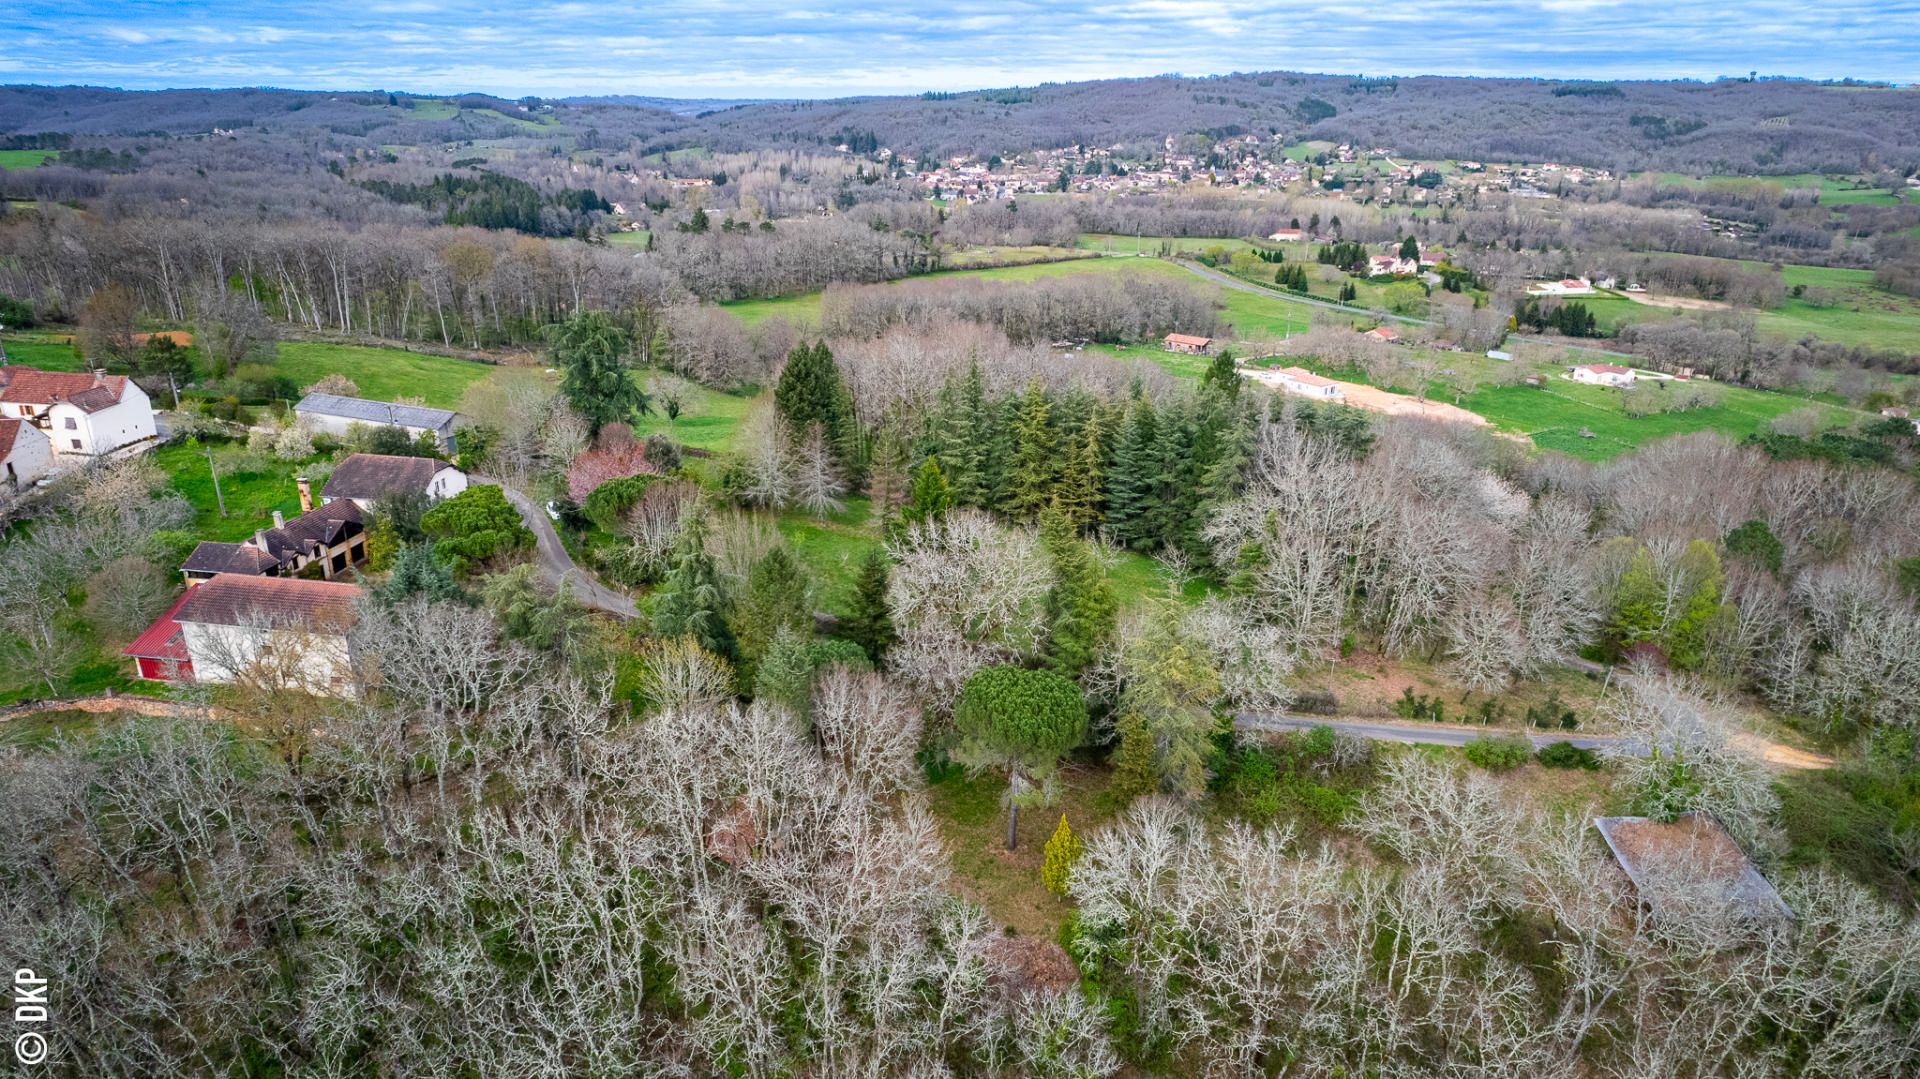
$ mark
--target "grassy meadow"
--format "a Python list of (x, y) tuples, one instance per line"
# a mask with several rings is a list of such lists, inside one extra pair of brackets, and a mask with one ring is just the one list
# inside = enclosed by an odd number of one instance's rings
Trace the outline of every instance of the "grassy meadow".
[(58, 158), (58, 151), (33, 149), (0, 150), (0, 170), (17, 170), (37, 167), (48, 160)]

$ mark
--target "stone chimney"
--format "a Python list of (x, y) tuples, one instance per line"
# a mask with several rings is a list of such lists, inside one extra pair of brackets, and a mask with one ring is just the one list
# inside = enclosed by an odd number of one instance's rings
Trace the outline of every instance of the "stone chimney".
[(302, 513), (310, 511), (314, 508), (311, 488), (309, 479), (305, 476), (297, 476), (296, 481), (299, 497), (299, 502)]
[(277, 509), (271, 512), (275, 529), (283, 528), (285, 523), (282, 512)]
[(253, 545), (263, 552), (268, 550), (264, 529), (256, 529), (253, 539)]

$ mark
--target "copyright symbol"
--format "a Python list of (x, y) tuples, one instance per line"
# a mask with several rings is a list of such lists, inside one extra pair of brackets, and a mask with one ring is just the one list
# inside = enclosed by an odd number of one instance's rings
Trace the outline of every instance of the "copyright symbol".
[(17, 1036), (14, 1042), (14, 1051), (18, 1062), (24, 1065), (35, 1065), (45, 1060), (48, 1050), (48, 1046), (45, 1037), (39, 1033), (30, 1031)]

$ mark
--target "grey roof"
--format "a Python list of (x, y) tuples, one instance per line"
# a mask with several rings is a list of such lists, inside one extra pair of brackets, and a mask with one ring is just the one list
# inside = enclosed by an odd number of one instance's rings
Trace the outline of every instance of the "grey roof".
[(424, 495), (440, 470), (454, 467), (435, 458), (355, 453), (337, 465), (322, 490), (322, 497), (375, 500), (408, 494)]
[(248, 544), (210, 541), (201, 541), (181, 566), (182, 570), (191, 573), (238, 573), (259, 575), (272, 572), (277, 565), (274, 557)]
[(450, 427), (457, 414), (452, 411), (311, 392), (293, 407), (295, 412), (330, 416), (371, 424), (391, 425), (439, 430)]
[(1723, 899), (1755, 920), (1793, 919), (1792, 911), (1724, 827), (1710, 813), (1696, 810), (1679, 814), (1673, 822), (1662, 822), (1638, 816), (1596, 817), (1592, 822), (1635, 887), (1645, 889), (1649, 877), (1671, 873), (1684, 862), (1687, 872), (1718, 887)]

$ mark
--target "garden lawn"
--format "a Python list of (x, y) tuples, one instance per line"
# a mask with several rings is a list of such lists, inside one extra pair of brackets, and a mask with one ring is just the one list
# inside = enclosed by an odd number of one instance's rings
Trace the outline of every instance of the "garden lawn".
[(882, 545), (876, 523), (872, 518), (870, 503), (863, 497), (848, 498), (844, 510), (819, 518), (799, 508), (781, 511), (775, 518), (775, 525), (798, 561), (808, 569), (815, 590), (814, 607), (841, 616), (850, 612), (853, 585), (860, 565), (870, 551)]
[(415, 397), (430, 407), (454, 409), (469, 384), (487, 376), (493, 367), (484, 363), (398, 349), (302, 341), (280, 341), (273, 369), (303, 388), (335, 372), (353, 380), (363, 398), (386, 401)]
[(4, 345), (6, 363), (24, 365), (52, 371), (79, 371), (84, 369), (84, 363), (76, 353), (71, 342), (57, 339), (53, 336), (32, 334), (24, 335), (8, 334), (0, 344)]
[[(224, 517), (220, 515), (205, 449), (179, 442), (157, 447), (149, 458), (170, 477), (171, 485), (188, 499), (195, 511), (195, 519), (185, 529), (202, 540), (237, 542), (249, 537), (258, 529), (272, 527), (271, 513), (278, 508), (288, 519), (300, 513), (295, 477), (303, 472), (304, 464), (265, 458), (264, 471), (229, 471), (230, 465), (219, 464), (219, 485), (229, 513)], [(213, 446), (216, 462), (233, 453), (234, 444)], [(317, 500), (320, 483), (316, 476), (314, 487)]]
[[(652, 434), (663, 434), (683, 445), (718, 453), (730, 450), (737, 430), (751, 406), (753, 398), (722, 393), (689, 383), (693, 390), (682, 401), (682, 410), (677, 420), (669, 421), (657, 396), (653, 398), (651, 414), (636, 418), (631, 426), (636, 436), (642, 438)], [(635, 371), (634, 378), (644, 386), (648, 378), (662, 373), (651, 368)]]

